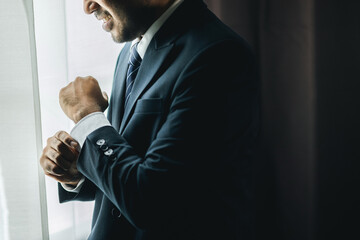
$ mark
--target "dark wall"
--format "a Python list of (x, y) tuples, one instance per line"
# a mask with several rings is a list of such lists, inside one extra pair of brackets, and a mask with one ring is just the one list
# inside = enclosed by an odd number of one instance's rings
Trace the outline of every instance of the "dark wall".
[(360, 1), (338, 1), (332, 0), (322, 1), (318, 0), (315, 5), (316, 13), (315, 41), (316, 47), (316, 96), (317, 120), (316, 129), (318, 156), (317, 155), (318, 207), (318, 239), (360, 239), (360, 195), (360, 130), (359, 126), (360, 122), (360, 16)]
[(249, 41), (258, 56), (262, 86), (262, 129), (260, 150), (254, 162), (254, 178), (257, 213), (256, 230), (256, 239), (302, 240), (307, 239), (360, 239), (360, 233), (357, 229), (360, 225), (359, 197), (360, 187), (360, 133), (359, 128), (360, 88), (360, 1), (352, 0), (207, 0), (208, 6), (227, 24)]

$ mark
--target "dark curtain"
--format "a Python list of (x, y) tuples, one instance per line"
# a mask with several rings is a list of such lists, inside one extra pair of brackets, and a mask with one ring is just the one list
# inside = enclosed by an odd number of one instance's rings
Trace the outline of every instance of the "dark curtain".
[(254, 162), (254, 185), (256, 209), (255, 239), (301, 240), (344, 239), (360, 239), (360, 133), (359, 129), (360, 119), (360, 38), (360, 0), (206, 0), (208, 5), (223, 21), (249, 41), (258, 57), (262, 88), (262, 126), (261, 141), (257, 157)]

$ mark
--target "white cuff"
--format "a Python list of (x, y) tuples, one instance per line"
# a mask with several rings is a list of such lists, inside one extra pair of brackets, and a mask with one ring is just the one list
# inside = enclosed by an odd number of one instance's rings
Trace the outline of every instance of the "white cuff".
[(61, 185), (66, 191), (75, 193), (79, 193), (84, 183), (85, 179), (85, 177), (82, 177), (82, 178), (79, 182), (75, 188), (69, 185), (62, 183), (61, 184)]
[(78, 141), (81, 147), (82, 147), (88, 135), (97, 129), (104, 126), (111, 126), (110, 122), (109, 122), (103, 112), (95, 112), (86, 116), (79, 121), (74, 127), (71, 131), (70, 134), (74, 139)]

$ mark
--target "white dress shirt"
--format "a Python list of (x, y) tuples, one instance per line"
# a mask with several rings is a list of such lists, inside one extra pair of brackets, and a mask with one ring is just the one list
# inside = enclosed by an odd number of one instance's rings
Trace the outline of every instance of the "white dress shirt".
[[(96, 112), (86, 116), (77, 123), (71, 131), (70, 134), (74, 139), (78, 141), (81, 147), (82, 147), (84, 143), (87, 136), (94, 131), (99, 128), (105, 126), (111, 126), (110, 122), (109, 122), (104, 113), (100, 112)], [(176, 9), (184, 0), (176, 0), (149, 28), (142, 37), (143, 38), (138, 38), (132, 41), (132, 45), (138, 42), (137, 50), (141, 58), (143, 59), (145, 55), (147, 49), (152, 39), (157, 32), (165, 22), (171, 15)], [(75, 188), (65, 184), (61, 184), (64, 189), (70, 192), (78, 193), (80, 190), (85, 180), (84, 176)]]

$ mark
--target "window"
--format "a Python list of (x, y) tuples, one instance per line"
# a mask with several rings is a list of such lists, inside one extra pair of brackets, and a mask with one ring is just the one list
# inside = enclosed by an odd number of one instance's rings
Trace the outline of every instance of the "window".
[[(102, 89), (110, 95), (114, 70), (117, 57), (122, 46), (113, 42), (109, 33), (104, 32), (99, 21), (94, 16), (86, 15), (83, 11), (82, 1), (65, 0), (59, 1), (34, 0), (35, 12), (35, 19), (38, 61), (43, 141), (44, 146), (47, 138), (53, 135), (59, 130), (70, 132), (73, 124), (63, 113), (58, 103), (58, 96), (59, 90), (77, 77), (91, 75), (97, 79)], [(90, 230), (93, 203), (75, 202), (60, 204), (58, 202), (57, 183), (50, 178), (46, 178), (46, 186), (50, 240), (66, 240), (85, 239)]]
[(43, 175), (39, 175), (38, 160), (41, 150), (41, 132), (36, 63), (36, 57), (34, 36), (32, 2), (28, 1), (12, 0), (14, 1), (2, 1), (0, 20), (1, 29), (0, 40), (0, 109), (1, 116), (0, 121), (0, 130), (1, 134), (0, 145), (0, 238), (5, 240), (14, 239), (47, 239), (47, 227), (44, 179)]
[(39, 157), (47, 139), (59, 130), (70, 131), (73, 125), (62, 112), (58, 103), (58, 91), (77, 76), (84, 76), (91, 75), (98, 79), (100, 85), (110, 96), (113, 74), (117, 56), (123, 45), (115, 44), (108, 33), (104, 32), (101, 28), (101, 24), (92, 16), (84, 15), (82, 1), (64, 0), (51, 1), (45, 0), (14, 0), (3, 2), (0, 18), (1, 31), (0, 40), (0, 128), (2, 135), (0, 142), (0, 239), (4, 240), (15, 239), (49, 239), (53, 240), (62, 239), (72, 240), (83, 239), (89, 234), (93, 203), (76, 202), (63, 204), (58, 204), (57, 186), (56, 182), (49, 178), (45, 178), (39, 165)]

